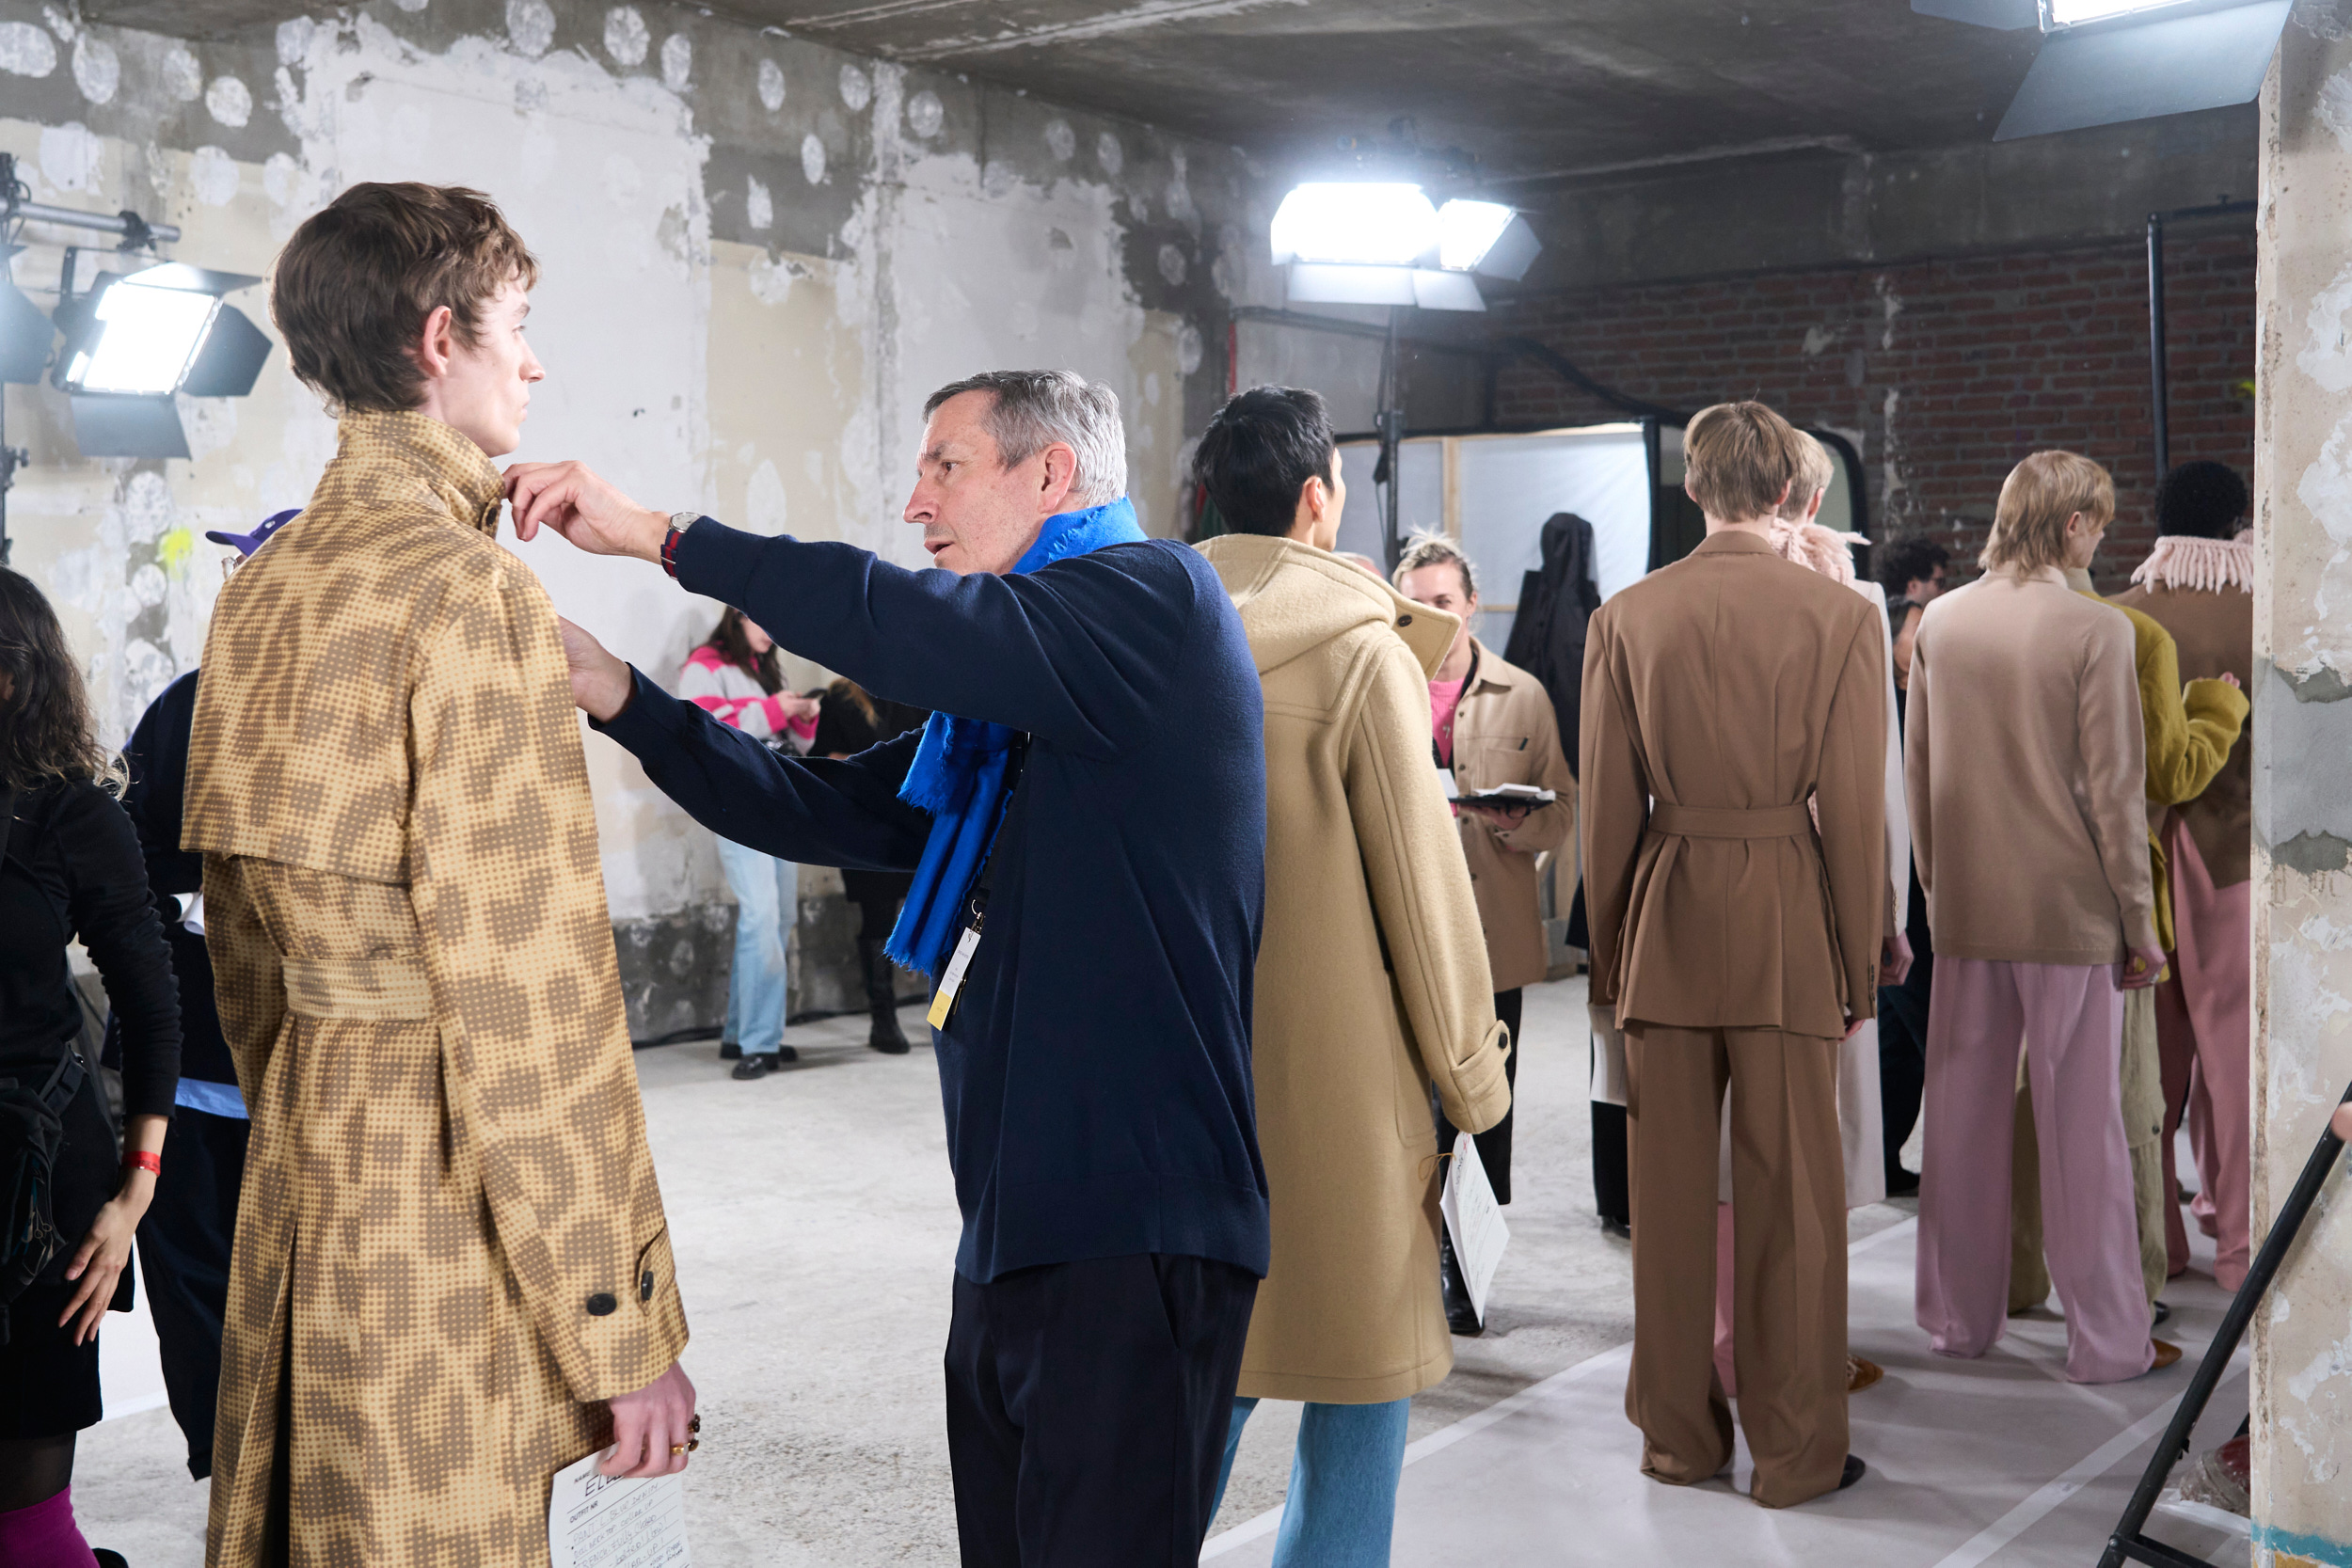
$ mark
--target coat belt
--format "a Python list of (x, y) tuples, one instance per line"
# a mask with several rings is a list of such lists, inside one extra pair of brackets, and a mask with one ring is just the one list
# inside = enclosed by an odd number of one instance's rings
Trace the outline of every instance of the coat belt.
[(385, 957), (344, 958), (281, 958), (281, 971), (290, 1011), (301, 1016), (318, 1020), (373, 1022), (426, 1021), (432, 1016), (430, 991), (423, 965), (413, 954)]
[(1647, 827), (1664, 835), (1699, 838), (1770, 839), (1810, 835), (1813, 825), (1807, 802), (1763, 808), (1715, 808), (1686, 806), (1660, 800), (1652, 804)]

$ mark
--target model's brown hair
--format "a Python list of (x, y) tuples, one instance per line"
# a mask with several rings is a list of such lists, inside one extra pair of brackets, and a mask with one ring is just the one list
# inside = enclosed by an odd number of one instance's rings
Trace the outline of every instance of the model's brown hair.
[(423, 401), (424, 373), (412, 354), (427, 316), (442, 306), (450, 308), (454, 337), (469, 347), (478, 342), (483, 309), (510, 281), (534, 287), (539, 264), (492, 200), (478, 190), (411, 182), (355, 184), (301, 225), (276, 260), (270, 307), (296, 375), (328, 401), (336, 412), (412, 410)]
[(1835, 461), (1822, 442), (1808, 433), (1799, 431), (1797, 435), (1802, 455), (1802, 465), (1789, 488), (1787, 500), (1778, 510), (1779, 515), (1791, 521), (1804, 521), (1816, 497), (1824, 494), (1835, 482), (1836, 470)]
[(1701, 411), (1690, 421), (1683, 437), (1687, 487), (1705, 514), (1729, 521), (1747, 521), (1774, 514), (1806, 467), (1805, 438), (1771, 408), (1757, 401), (1716, 404)]
[(777, 646), (771, 641), (766, 653), (754, 657), (744, 625), (745, 617), (739, 610), (728, 606), (704, 644), (718, 650), (726, 662), (754, 675), (768, 694), (774, 695), (784, 685)]
[[(103, 781), (119, 790), (119, 771), (106, 749), (99, 743), (82, 676), (52, 607), (28, 577), (0, 566), (0, 683), (7, 690), (0, 698), (0, 787), (30, 792), (56, 781), (77, 779)], [(4, 846), (8, 824), (0, 821), (0, 846)]]
[(1979, 562), (1986, 570), (2005, 568), (2026, 572), (2065, 564), (2067, 522), (2074, 514), (2083, 513), (2103, 528), (2115, 514), (2112, 478), (2103, 466), (2075, 452), (2055, 450), (2031, 453), (2012, 469), (2002, 486), (1991, 532)]

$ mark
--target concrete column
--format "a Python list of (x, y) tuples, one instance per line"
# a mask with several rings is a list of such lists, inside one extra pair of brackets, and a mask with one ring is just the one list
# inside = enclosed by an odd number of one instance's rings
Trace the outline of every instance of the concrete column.
[[(2335, 24), (2315, 35), (2299, 16), (2288, 25), (2264, 94), (2258, 301), (2261, 338), (2254, 507), (2261, 562), (2255, 595), (2253, 952), (2253, 1194), (2258, 1245), (2352, 1074), (2352, 40)], [(2257, 1567), (2352, 1563), (2352, 1190), (2338, 1172), (2254, 1323), (2253, 1513)]]

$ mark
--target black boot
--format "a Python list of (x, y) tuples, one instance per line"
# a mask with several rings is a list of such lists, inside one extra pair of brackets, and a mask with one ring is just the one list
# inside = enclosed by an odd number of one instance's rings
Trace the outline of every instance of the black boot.
[(868, 1043), (871, 1049), (885, 1054), (908, 1053), (911, 1045), (898, 1022), (895, 985), (895, 967), (884, 952), (884, 943), (878, 939), (861, 938), (859, 947), (872, 1022)]
[(1440, 1227), (1440, 1274), (1441, 1294), (1449, 1328), (1454, 1335), (1464, 1337), (1483, 1336), (1484, 1326), (1460, 1274), (1449, 1233)]

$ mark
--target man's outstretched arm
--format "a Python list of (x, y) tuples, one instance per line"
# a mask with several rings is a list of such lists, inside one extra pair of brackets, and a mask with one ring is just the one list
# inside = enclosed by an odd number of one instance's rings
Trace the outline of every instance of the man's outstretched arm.
[(655, 784), (706, 828), (732, 841), (793, 863), (882, 870), (912, 870), (917, 864), (931, 818), (896, 797), (922, 734), (918, 729), (846, 761), (790, 759), (645, 679), (572, 623), (560, 623), (575, 701), (595, 726), (635, 754)]

